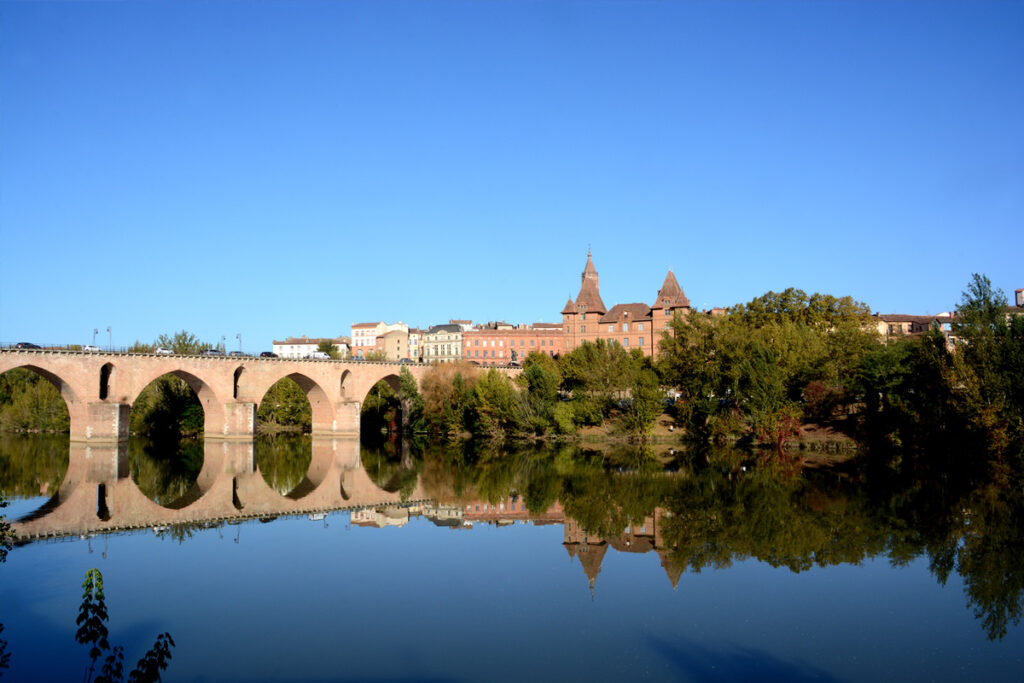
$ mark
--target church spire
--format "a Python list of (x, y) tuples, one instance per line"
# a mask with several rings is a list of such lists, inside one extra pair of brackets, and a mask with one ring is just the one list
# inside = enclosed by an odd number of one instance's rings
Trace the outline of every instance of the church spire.
[(587, 262), (581, 277), (581, 288), (576, 300), (576, 309), (581, 312), (592, 312), (604, 314), (607, 310), (600, 296), (598, 274), (593, 263), (591, 252), (588, 248)]

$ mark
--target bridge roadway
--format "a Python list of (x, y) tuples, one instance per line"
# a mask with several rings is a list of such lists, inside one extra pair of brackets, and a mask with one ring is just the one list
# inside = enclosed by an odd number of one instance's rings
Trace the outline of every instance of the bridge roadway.
[[(166, 373), (181, 378), (196, 392), (205, 414), (205, 439), (251, 440), (255, 434), (257, 406), (271, 385), (288, 376), (305, 392), (312, 410), (312, 435), (338, 437), (359, 435), (361, 404), (372, 387), (382, 379), (397, 390), (401, 368), (407, 368), (419, 384), (430, 366), (392, 362), (348, 361), (222, 356), (167, 355), (15, 349), (1, 349), (0, 354), (0, 373), (16, 368), (26, 368), (41, 374), (61, 392), (69, 411), (71, 441), (95, 444), (114, 443), (128, 439), (129, 409), (145, 386)], [(515, 377), (521, 370), (503, 367), (500, 371)]]
[(398, 492), (391, 493), (377, 487), (361, 465), (359, 440), (355, 438), (313, 438), (311, 463), (305, 478), (292, 492), (282, 495), (268, 486), (256, 464), (254, 441), (213, 440), (204, 442), (204, 462), (196, 482), (184, 496), (170, 507), (164, 507), (147, 498), (129, 477), (127, 444), (92, 445), (81, 442), (71, 444), (68, 470), (58, 491), (40, 510), (11, 524), (19, 543), (34, 540), (187, 523), (239, 520), (270, 516), (315, 513), (335, 510), (397, 505), (425, 500), (426, 496), (419, 482), (404, 502)]

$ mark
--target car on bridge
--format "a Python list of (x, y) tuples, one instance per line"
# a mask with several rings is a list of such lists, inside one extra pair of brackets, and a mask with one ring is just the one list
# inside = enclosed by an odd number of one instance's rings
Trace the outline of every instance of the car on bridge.
[(40, 349), (41, 347), (33, 343), (27, 342), (20, 342), (15, 345), (15, 348), (22, 349)]
[(245, 353), (241, 351), (232, 351), (228, 353), (228, 355), (234, 357), (248, 357), (248, 354)]
[(270, 351), (265, 351), (260, 353), (260, 357), (267, 358), (277, 358), (278, 354), (275, 353)]
[(218, 349), (207, 349), (203, 351), (201, 355), (208, 356), (225, 356), (224, 352)]
[(101, 352), (101, 348), (95, 345), (84, 345), (81, 349), (85, 352)]
[(159, 347), (154, 350), (155, 355), (174, 355), (174, 351), (171, 349), (163, 347)]

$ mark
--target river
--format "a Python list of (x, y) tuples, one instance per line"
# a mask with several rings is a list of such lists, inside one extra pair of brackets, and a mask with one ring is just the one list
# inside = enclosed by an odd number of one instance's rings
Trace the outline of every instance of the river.
[(0, 438), (0, 490), (11, 505), (4, 512), (22, 536), (0, 567), (0, 621), (10, 680), (81, 680), (90, 663), (89, 650), (75, 639), (84, 573), (95, 567), (103, 574), (110, 644), (123, 646), (128, 670), (165, 631), (174, 640), (164, 681), (641, 680), (734, 681), (1020, 680), (1024, 672), (1024, 553), (1019, 494), (876, 486), (855, 470), (807, 471), (763, 463), (740, 452), (720, 449), (696, 456), (653, 448), (620, 447), (604, 453), (574, 445), (491, 448), (482, 445), (364, 444), (285, 436), (250, 444), (190, 443), (159, 446), (136, 440), (120, 448), (84, 450), (59, 437)]

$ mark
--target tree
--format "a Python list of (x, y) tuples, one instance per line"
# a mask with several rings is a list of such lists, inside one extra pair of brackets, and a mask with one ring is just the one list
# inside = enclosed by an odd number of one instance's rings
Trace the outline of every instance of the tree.
[(185, 330), (182, 330), (172, 335), (161, 334), (153, 344), (154, 347), (170, 349), (176, 354), (181, 355), (193, 355), (198, 354), (207, 349), (213, 348), (212, 344), (200, 340), (194, 335)]
[(331, 359), (340, 359), (340, 353), (338, 349), (331, 340), (323, 339), (318, 342), (317, 351), (327, 354)]
[(403, 367), (400, 372), (398, 396), (401, 407), (402, 432), (419, 431), (423, 426), (423, 418), (424, 400), (415, 379), (408, 368)]
[[(75, 637), (77, 642), (90, 646), (91, 661), (85, 680), (91, 681), (97, 657), (110, 648), (111, 653), (106, 659), (100, 675), (96, 679), (96, 683), (111, 683), (123, 681), (123, 648), (117, 646), (111, 649), (106, 623), (108, 619), (103, 586), (103, 576), (97, 568), (87, 570), (83, 584), (83, 596), (76, 622), (79, 627)], [(145, 653), (129, 676), (129, 681), (136, 683), (152, 683), (160, 680), (160, 672), (166, 669), (171, 658), (171, 649), (175, 644), (169, 633), (161, 633), (152, 647)]]

